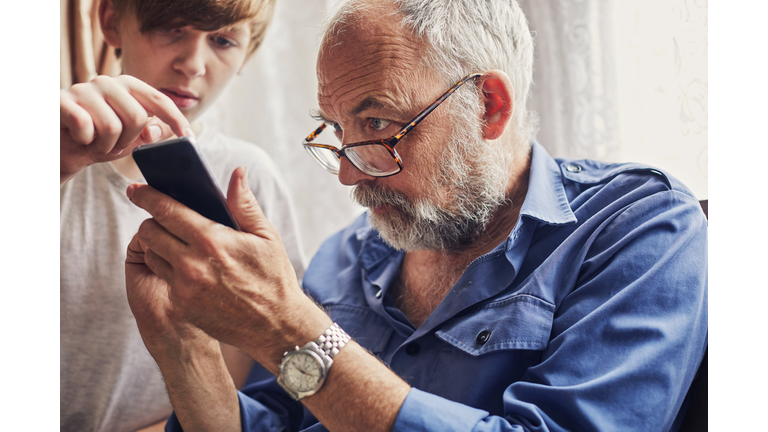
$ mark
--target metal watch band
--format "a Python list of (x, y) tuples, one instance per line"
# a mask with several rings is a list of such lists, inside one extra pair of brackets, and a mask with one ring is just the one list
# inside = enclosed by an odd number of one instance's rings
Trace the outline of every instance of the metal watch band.
[(328, 356), (332, 358), (348, 343), (351, 338), (335, 321), (328, 329), (315, 340), (315, 342), (320, 349)]
[[(322, 386), (333, 363), (333, 358), (351, 339), (349, 335), (341, 329), (336, 322), (314, 341), (309, 342), (302, 347), (296, 346), (294, 350), (286, 352), (280, 366), (280, 371), (277, 378), (277, 383), (295, 400), (300, 400), (317, 392)], [(315, 358), (319, 363), (319, 376), (314, 387), (305, 389), (302, 391), (298, 388), (294, 388), (287, 382), (293, 382), (294, 378), (286, 381), (286, 374), (294, 375), (298, 372), (308, 378), (305, 371), (296, 370), (296, 365), (289, 366), (289, 359), (293, 356), (302, 354)]]

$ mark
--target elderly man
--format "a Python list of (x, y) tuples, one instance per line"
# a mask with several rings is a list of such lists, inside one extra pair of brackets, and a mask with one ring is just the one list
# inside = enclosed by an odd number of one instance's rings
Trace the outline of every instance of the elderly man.
[[(408, 430), (461, 431), (676, 430), (686, 395), (707, 344), (707, 286), (706, 221), (691, 193), (672, 176), (638, 164), (612, 165), (591, 161), (555, 161), (531, 138), (535, 123), (525, 109), (532, 68), (532, 39), (517, 2), (505, 0), (435, 2), (424, 0), (344, 1), (326, 26), (317, 65), (320, 127), (303, 144), (329, 172), (335, 173), (369, 212), (323, 244), (305, 275), (302, 291), (274, 228), (264, 219), (238, 168), (229, 183), (228, 204), (244, 232), (237, 232), (207, 220), (147, 186), (131, 185), (126, 194), (155, 217), (145, 222), (129, 247), (126, 269), (129, 300), (147, 347), (161, 368), (175, 412), (167, 429), (204, 430)], [(277, 376), (237, 392), (226, 371), (216, 339), (238, 346)], [(339, 148), (314, 141), (328, 124), (341, 143)]]

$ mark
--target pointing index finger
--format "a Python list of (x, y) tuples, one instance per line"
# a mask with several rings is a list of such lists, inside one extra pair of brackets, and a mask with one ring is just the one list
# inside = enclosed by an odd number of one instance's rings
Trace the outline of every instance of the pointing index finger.
[(154, 115), (171, 127), (174, 133), (179, 137), (183, 136), (194, 137), (189, 121), (181, 112), (169, 97), (142, 81), (136, 78), (128, 76), (122, 76), (122, 78), (132, 96), (147, 110), (150, 115)]

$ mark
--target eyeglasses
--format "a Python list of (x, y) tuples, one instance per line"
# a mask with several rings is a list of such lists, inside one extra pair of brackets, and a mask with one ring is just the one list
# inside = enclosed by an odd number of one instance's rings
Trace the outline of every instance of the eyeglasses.
[(330, 173), (338, 175), (341, 157), (345, 157), (358, 169), (365, 174), (374, 177), (385, 177), (394, 175), (400, 172), (403, 166), (402, 160), (394, 147), (409, 132), (461, 86), (466, 82), (483, 74), (475, 73), (467, 76), (442, 95), (432, 104), (420, 113), (406, 126), (390, 138), (379, 140), (372, 140), (349, 144), (339, 149), (332, 145), (311, 143), (328, 125), (324, 123), (305, 139), (303, 143), (304, 149), (313, 156), (322, 167)]

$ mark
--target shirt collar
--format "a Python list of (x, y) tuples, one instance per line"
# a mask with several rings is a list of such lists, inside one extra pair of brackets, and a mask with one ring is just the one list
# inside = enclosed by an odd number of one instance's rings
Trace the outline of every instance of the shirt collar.
[(578, 222), (570, 206), (564, 189), (560, 167), (543, 146), (534, 141), (532, 147), (531, 165), (528, 190), (521, 211), (521, 217), (526, 216), (548, 224), (561, 225)]
[[(562, 225), (578, 222), (570, 206), (564, 189), (560, 167), (543, 146), (535, 141), (532, 144), (531, 157), (531, 164), (529, 178), (529, 187), (521, 211), (521, 218), (525, 216), (547, 224)], [(359, 258), (363, 267), (370, 271), (379, 263), (391, 256), (401, 254), (403, 252), (394, 250), (381, 239), (377, 231), (367, 224), (356, 231), (357, 239), (365, 242)], [(510, 235), (510, 240), (519, 227), (519, 225)]]

